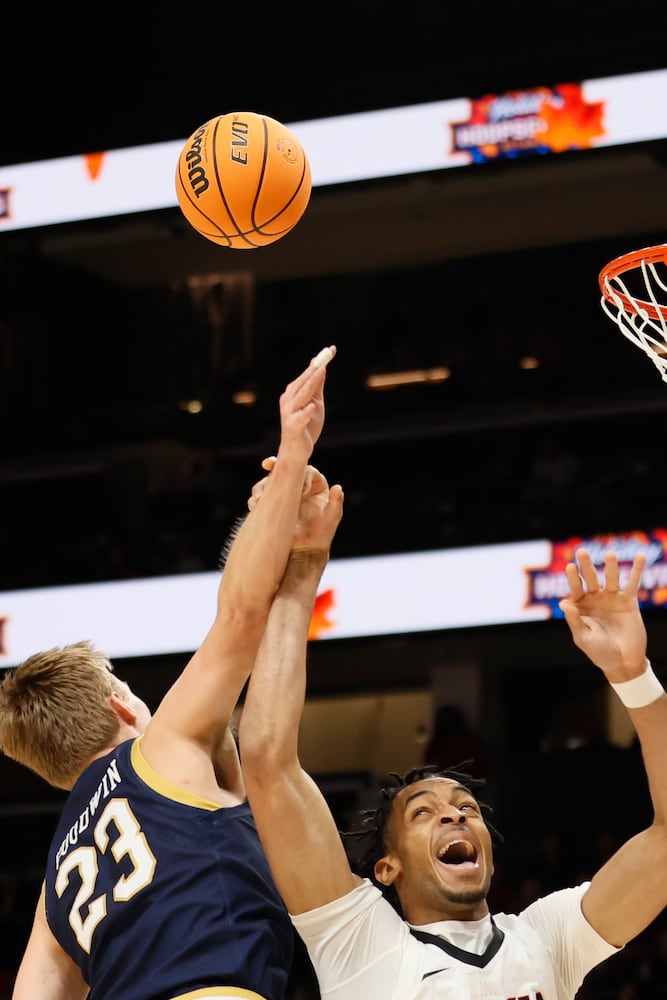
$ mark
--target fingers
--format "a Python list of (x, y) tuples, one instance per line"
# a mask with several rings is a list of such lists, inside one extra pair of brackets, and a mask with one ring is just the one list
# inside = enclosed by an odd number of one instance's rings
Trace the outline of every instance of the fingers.
[(324, 372), (329, 362), (335, 357), (337, 350), (335, 344), (324, 348), (315, 356), (311, 360), (307, 368), (286, 387), (284, 395), (291, 396), (302, 394), (308, 396), (312, 393), (314, 385), (324, 381)]
[(594, 593), (600, 590), (600, 583), (596, 568), (593, 563), (589, 551), (584, 548), (579, 548), (576, 553), (576, 559), (579, 566), (579, 572), (585, 584), (588, 593)]
[[(251, 490), (251, 494), (247, 502), (248, 510), (251, 511), (255, 508), (264, 491), (268, 478), (268, 474), (253, 485)], [(271, 472), (277, 460), (275, 456), (268, 456), (261, 461), (261, 468), (268, 473)]]
[(605, 588), (609, 593), (614, 593), (620, 591), (619, 574), (619, 566), (615, 553), (607, 551), (604, 556), (605, 568)]
[(331, 345), (324, 348), (312, 359), (312, 364), (316, 367), (326, 367), (336, 354), (336, 349), (335, 345)]
[[(302, 492), (303, 497), (322, 493), (330, 489), (326, 478), (315, 466), (307, 465)], [(247, 504), (249, 510), (253, 510), (264, 492), (269, 476), (277, 461), (276, 456), (270, 456), (262, 459), (261, 466), (268, 474), (253, 485)]]
[(637, 596), (646, 560), (645, 552), (640, 551), (635, 556), (624, 587), (621, 587), (621, 569), (616, 552), (609, 550), (604, 553), (604, 584), (601, 584), (598, 573), (588, 550), (580, 547), (575, 554), (576, 562), (567, 563), (566, 572), (572, 600), (578, 601), (587, 593), (593, 595), (603, 590), (607, 594), (623, 593), (630, 596)]
[(329, 503), (327, 507), (326, 515), (330, 525), (335, 529), (342, 519), (344, 499), (344, 493), (341, 484), (335, 484), (329, 490)]
[(587, 629), (587, 627), (572, 598), (566, 598), (559, 602), (559, 607), (562, 612), (566, 622), (570, 629), (575, 644), (579, 645), (579, 641), (581, 637)]
[(638, 594), (641, 581), (641, 576), (646, 564), (646, 556), (645, 552), (638, 552), (634, 558), (631, 570), (627, 580), (625, 588), (626, 592), (636, 597)]
[(344, 495), (342, 488), (338, 483), (328, 489), (328, 501), (325, 508), (322, 513), (322, 524), (324, 528), (324, 534), (321, 528), (317, 537), (321, 543), (330, 546), (337, 529), (342, 519)]
[(314, 466), (307, 465), (302, 492), (303, 497), (319, 494), (329, 490), (329, 485), (325, 476)]
[(305, 550), (318, 551), (329, 549), (338, 527), (342, 519), (344, 495), (342, 488), (338, 483), (328, 488), (315, 507), (300, 525), (296, 537), (294, 550)]
[(253, 485), (250, 496), (247, 502), (248, 510), (251, 511), (255, 508), (261, 497), (269, 477), (267, 476)]
[(575, 562), (571, 562), (566, 565), (565, 570), (570, 592), (570, 598), (575, 601), (580, 600), (584, 593), (583, 585), (578, 566)]

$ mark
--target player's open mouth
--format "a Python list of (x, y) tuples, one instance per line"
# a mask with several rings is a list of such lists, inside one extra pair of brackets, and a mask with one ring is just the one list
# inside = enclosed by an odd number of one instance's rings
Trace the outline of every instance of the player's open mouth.
[(461, 865), (465, 863), (476, 863), (477, 859), (477, 851), (473, 844), (465, 840), (455, 840), (444, 846), (438, 853), (438, 859), (441, 863), (451, 865)]

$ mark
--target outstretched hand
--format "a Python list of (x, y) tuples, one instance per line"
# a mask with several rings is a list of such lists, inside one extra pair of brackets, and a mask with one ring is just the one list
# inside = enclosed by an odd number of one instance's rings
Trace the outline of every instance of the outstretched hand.
[(308, 366), (298, 377), (288, 384), (280, 397), (281, 438), (279, 452), (286, 449), (307, 461), (310, 457), (322, 431), (325, 417), (324, 386), (326, 375), (326, 367), (336, 354), (336, 345), (331, 345), (312, 358)]
[(577, 562), (567, 563), (566, 571), (570, 592), (559, 604), (577, 647), (583, 651), (593, 663), (603, 671), (610, 682), (618, 683), (635, 676), (643, 670), (646, 658), (647, 636), (638, 601), (638, 593), (641, 576), (645, 563), (645, 553), (636, 555), (626, 581), (622, 589), (616, 553), (609, 551), (605, 553), (605, 582), (602, 586), (588, 550), (581, 548), (576, 553)]
[[(296, 527), (292, 545), (292, 552), (303, 551), (320, 551), (328, 553), (337, 528), (342, 518), (344, 497), (342, 487), (337, 484), (330, 487), (325, 476), (315, 466), (307, 465)], [(270, 473), (277, 459), (272, 456), (262, 460), (262, 468), (267, 472), (266, 476), (253, 485), (247, 508), (252, 511), (261, 498)]]

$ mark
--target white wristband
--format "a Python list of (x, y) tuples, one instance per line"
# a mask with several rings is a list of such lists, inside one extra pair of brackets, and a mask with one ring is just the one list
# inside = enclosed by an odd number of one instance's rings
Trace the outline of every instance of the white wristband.
[(637, 677), (627, 681), (610, 685), (627, 708), (640, 708), (651, 704), (659, 698), (664, 692), (663, 686), (655, 674), (649, 661), (647, 659), (645, 671)]

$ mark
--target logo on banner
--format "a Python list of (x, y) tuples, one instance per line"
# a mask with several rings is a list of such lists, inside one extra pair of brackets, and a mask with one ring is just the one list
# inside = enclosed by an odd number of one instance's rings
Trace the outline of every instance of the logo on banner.
[(564, 618), (558, 603), (570, 593), (565, 570), (566, 564), (574, 560), (577, 548), (586, 548), (589, 552), (594, 565), (603, 579), (604, 571), (604, 553), (610, 550), (616, 553), (619, 565), (619, 577), (621, 589), (625, 586), (635, 556), (640, 552), (645, 553), (646, 561), (640, 582), (639, 595), (639, 607), (667, 607), (667, 529), (657, 529), (650, 533), (637, 531), (627, 534), (593, 536), (589, 538), (575, 537), (565, 541), (552, 543), (552, 558), (547, 566), (526, 569), (528, 580), (528, 592), (527, 607), (535, 606), (548, 607), (553, 618)]
[(605, 102), (586, 102), (580, 84), (562, 84), (555, 86), (508, 92), (502, 95), (488, 95), (482, 98), (471, 100), (471, 114), (468, 121), (451, 123), (451, 153), (467, 153), (473, 163), (479, 163), (530, 155), (567, 152), (592, 148), (594, 141), (606, 135), (603, 125)]
[(317, 595), (309, 628), (308, 635), (308, 640), (314, 640), (320, 638), (326, 632), (335, 626), (336, 623), (329, 618), (329, 614), (336, 605), (334, 589), (329, 589)]
[(101, 152), (86, 154), (84, 158), (87, 172), (91, 180), (97, 180), (101, 172), (105, 159), (105, 154)]

